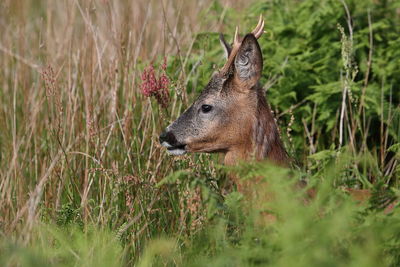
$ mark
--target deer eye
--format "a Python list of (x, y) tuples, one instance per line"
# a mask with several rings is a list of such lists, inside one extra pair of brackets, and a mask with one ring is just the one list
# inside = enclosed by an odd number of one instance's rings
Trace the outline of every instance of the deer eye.
[(201, 106), (201, 110), (203, 113), (207, 113), (211, 111), (212, 110), (212, 106), (210, 105), (205, 105), (207, 104)]

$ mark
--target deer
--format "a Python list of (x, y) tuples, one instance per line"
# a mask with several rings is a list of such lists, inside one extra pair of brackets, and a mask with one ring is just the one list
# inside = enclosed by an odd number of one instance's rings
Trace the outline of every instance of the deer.
[[(239, 29), (236, 27), (233, 44), (229, 45), (221, 32), (220, 37), (220, 42), (225, 52), (226, 62), (220, 70), (215, 72), (199, 96), (189, 108), (185, 111), (160, 134), (159, 141), (171, 155), (182, 155), (189, 152), (208, 153), (224, 153), (224, 165), (235, 165), (239, 162), (254, 159), (258, 161), (267, 160), (275, 164), (285, 167), (290, 166), (290, 159), (284, 147), (276, 121), (267, 100), (265, 92), (260, 83), (263, 67), (263, 57), (258, 40), (264, 32), (264, 19), (260, 16), (257, 26), (249, 33), (242, 37), (238, 33)], [(357, 201), (366, 201), (371, 195), (371, 191), (363, 189), (349, 189), (345, 190)], [(248, 192), (259, 186), (246, 184), (233, 175), (233, 179), (239, 192)], [(316, 193), (312, 188), (306, 194), (313, 199)]]
[(220, 40), (223, 46), (227, 60), (222, 69), (214, 74), (198, 98), (179, 118), (166, 128), (159, 138), (162, 146), (166, 147), (168, 152), (173, 155), (182, 155), (188, 152), (204, 152), (208, 153), (221, 152), (225, 154), (224, 163), (232, 166), (240, 160), (248, 160), (253, 154), (257, 160), (268, 158), (279, 164), (285, 165), (288, 159), (287, 154), (282, 143), (274, 117), (267, 102), (264, 91), (259, 82), (262, 74), (263, 62), (261, 50), (257, 40), (264, 31), (264, 21), (260, 15), (259, 22), (253, 31), (241, 38), (238, 33), (238, 27), (236, 27), (233, 45), (229, 45), (221, 33)]

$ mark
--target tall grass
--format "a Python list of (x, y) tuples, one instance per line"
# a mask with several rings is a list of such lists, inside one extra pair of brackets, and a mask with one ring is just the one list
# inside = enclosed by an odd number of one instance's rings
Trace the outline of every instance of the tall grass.
[[(399, 219), (396, 211), (386, 215), (384, 208), (398, 195), (400, 115), (399, 72), (400, 45), (398, 25), (400, 5), (394, 1), (253, 1), (124, 1), (19, 1), (5, 0), (0, 3), (0, 205), (0, 264), (29, 266), (56, 265), (153, 265), (310, 265), (376, 265), (380, 263), (396, 265), (399, 261)], [(261, 207), (249, 208), (227, 179), (225, 169), (218, 164), (218, 156), (198, 155), (175, 158), (168, 156), (158, 143), (158, 135), (194, 98), (216, 68), (222, 65), (223, 56), (218, 44), (217, 31), (230, 32), (240, 22), (241, 29), (249, 29), (261, 12), (267, 19), (267, 36), (260, 41), (265, 59), (263, 83), (281, 127), (281, 134), (291, 155), (297, 162), (295, 170), (290, 171), (263, 164), (248, 164), (235, 169), (245, 178), (265, 176), (277, 198)], [(170, 80), (170, 102), (166, 108), (141, 93), (142, 71), (150, 65), (161, 72), (164, 56), (167, 60), (166, 72)], [(374, 193), (370, 203), (357, 205), (340, 190), (341, 186), (371, 189)], [(292, 183), (302, 179), (319, 189), (316, 200), (305, 206), (300, 199), (303, 191), (292, 191)], [(277, 223), (264, 224), (262, 214), (267, 210), (277, 215)]]
[[(187, 98), (184, 88), (187, 75), (183, 70), (190, 53), (190, 47), (194, 37), (193, 33), (207, 28), (216, 30), (223, 24), (219, 20), (202, 21), (198, 11), (205, 12), (210, 6), (209, 2), (198, 3), (183, 1), (134, 1), (129, 3), (108, 1), (2, 1), (1, 13), (1, 94), (0, 144), (1, 154), (1, 201), (0, 208), (2, 233), (26, 244), (31, 241), (31, 233), (36, 224), (40, 221), (65, 225), (72, 223), (85, 226), (92, 224), (113, 229), (136, 252), (143, 246), (140, 240), (148, 239), (156, 233), (169, 233), (181, 228), (186, 214), (180, 214), (177, 202), (182, 197), (175, 188), (158, 189), (154, 186), (175, 164), (172, 158), (165, 156), (165, 151), (160, 149), (157, 137), (163, 126), (160, 122), (176, 117)], [(182, 93), (173, 97), (172, 108), (168, 115), (140, 93), (140, 75), (143, 68), (152, 61), (156, 62), (165, 55), (177, 57), (182, 74), (177, 76), (176, 85)], [(180, 160), (181, 166), (186, 167), (188, 160)]]

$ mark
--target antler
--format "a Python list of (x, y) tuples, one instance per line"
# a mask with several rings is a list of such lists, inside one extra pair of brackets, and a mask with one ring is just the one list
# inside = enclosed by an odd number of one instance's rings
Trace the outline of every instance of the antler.
[(257, 39), (264, 33), (264, 25), (265, 23), (262, 17), (262, 15), (260, 15), (258, 23), (254, 30), (253, 29), (252, 33)]
[[(220, 71), (220, 74), (224, 75), (228, 72), (230, 67), (233, 62), (235, 57), (239, 50), (242, 41), (238, 34), (238, 27), (236, 27), (235, 32), (234, 39), (231, 52), (227, 60), (227, 61)], [(262, 17), (262, 15), (260, 15), (259, 20), (257, 25), (251, 33), (258, 39), (263, 33), (264, 31), (264, 21)]]

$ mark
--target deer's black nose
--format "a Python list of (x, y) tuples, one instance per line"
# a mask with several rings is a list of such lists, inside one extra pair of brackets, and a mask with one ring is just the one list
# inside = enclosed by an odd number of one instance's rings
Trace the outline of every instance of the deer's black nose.
[(170, 145), (173, 146), (175, 146), (177, 143), (177, 141), (173, 133), (172, 132), (168, 132), (164, 131), (166, 132), (161, 133), (159, 137), (159, 140), (161, 144), (165, 142)]

